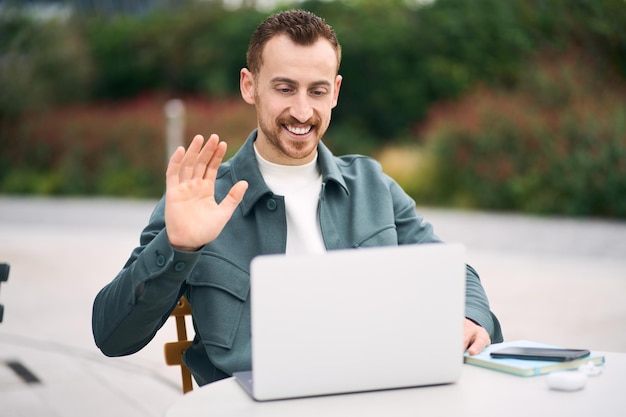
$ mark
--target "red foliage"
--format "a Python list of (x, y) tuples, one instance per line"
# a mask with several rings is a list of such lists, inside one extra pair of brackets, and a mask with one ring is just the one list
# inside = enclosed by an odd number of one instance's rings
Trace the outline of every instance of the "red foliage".
[[(164, 107), (168, 97), (154, 94), (146, 94), (131, 100), (66, 106), (24, 116), (15, 127), (1, 131), (3, 147), (2, 159), (8, 164), (0, 173), (0, 186), (17, 182), (19, 186), (6, 186), (9, 192), (37, 192), (41, 187), (36, 181), (48, 182), (51, 178), (53, 186), (44, 186), (45, 192), (67, 194), (101, 194), (157, 196), (163, 192), (165, 166), (169, 157), (166, 153), (166, 119)], [(206, 137), (212, 133), (218, 133), (222, 139), (229, 142), (229, 156), (236, 151), (256, 124), (255, 109), (239, 99), (208, 100), (198, 97), (185, 98), (185, 138), (189, 141), (197, 134), (202, 134)], [(28, 179), (33, 174), (35, 179)]]
[[(38, 158), (37, 164), (46, 164), (45, 168), (56, 169), (67, 160), (68, 156), (74, 152), (79, 154), (88, 170), (93, 170), (101, 161), (101, 156), (114, 153), (133, 165), (159, 169), (163, 168), (166, 159), (165, 150), (165, 125), (164, 108), (167, 98), (159, 95), (147, 94), (131, 100), (119, 102), (107, 102), (73, 105), (28, 115), (22, 119), (18, 143), (10, 149), (15, 161), (32, 162), (33, 150), (37, 148), (46, 150), (45, 159)], [(185, 135), (189, 141), (196, 134), (218, 133), (225, 140), (233, 139), (231, 149), (236, 148), (256, 125), (254, 109), (239, 99), (212, 101), (196, 97), (184, 99), (186, 116)]]

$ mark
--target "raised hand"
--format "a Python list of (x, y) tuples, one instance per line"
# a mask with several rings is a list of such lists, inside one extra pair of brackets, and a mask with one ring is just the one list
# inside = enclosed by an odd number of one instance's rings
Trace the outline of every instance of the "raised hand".
[(227, 146), (225, 142), (220, 142), (219, 137), (213, 133), (205, 144), (202, 135), (196, 135), (186, 151), (183, 147), (179, 147), (170, 158), (166, 174), (165, 219), (166, 230), (169, 240), (173, 247), (179, 250), (194, 251), (215, 239), (221, 232), (236, 208), (243, 198), (248, 186), (247, 182), (241, 181), (233, 185), (226, 197), (219, 203), (215, 200), (214, 189), (217, 172), (225, 154)]

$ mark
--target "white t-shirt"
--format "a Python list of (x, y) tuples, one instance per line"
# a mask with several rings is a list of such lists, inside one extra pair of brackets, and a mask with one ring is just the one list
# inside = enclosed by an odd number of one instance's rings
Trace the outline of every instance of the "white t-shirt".
[(276, 164), (265, 160), (254, 147), (260, 171), (266, 183), (273, 193), (284, 197), (286, 209), (287, 231), (286, 254), (321, 253), (326, 250), (323, 241), (317, 213), (322, 180), (317, 161), (317, 154), (313, 161), (305, 165), (295, 166), (288, 166)]

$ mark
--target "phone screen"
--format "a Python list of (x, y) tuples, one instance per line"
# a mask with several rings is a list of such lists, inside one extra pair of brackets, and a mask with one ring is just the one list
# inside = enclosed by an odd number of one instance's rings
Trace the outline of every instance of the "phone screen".
[(491, 352), (491, 356), (495, 358), (509, 358), (535, 360), (560, 361), (568, 361), (583, 358), (589, 355), (591, 351), (584, 349), (573, 349), (551, 348), (519, 347), (507, 347)]

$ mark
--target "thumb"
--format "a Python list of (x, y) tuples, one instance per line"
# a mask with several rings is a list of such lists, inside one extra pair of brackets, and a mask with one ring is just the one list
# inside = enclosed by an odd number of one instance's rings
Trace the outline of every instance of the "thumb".
[(244, 195), (248, 188), (248, 183), (245, 181), (239, 181), (232, 187), (226, 197), (221, 201), (219, 205), (225, 210), (229, 211), (230, 213), (234, 212), (234, 211), (243, 199)]

